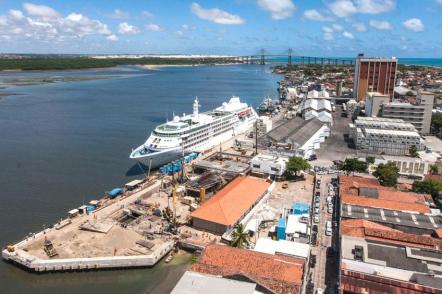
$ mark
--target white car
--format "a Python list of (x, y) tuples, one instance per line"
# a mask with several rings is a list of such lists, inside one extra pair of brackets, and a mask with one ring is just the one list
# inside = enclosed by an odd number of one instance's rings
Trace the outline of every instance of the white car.
[(319, 208), (314, 208), (314, 212), (315, 214), (319, 214)]
[(316, 294), (323, 294), (324, 292), (325, 291), (321, 288), (317, 288), (316, 290)]
[(331, 236), (332, 234), (332, 228), (331, 227), (327, 227), (326, 230), (325, 234), (328, 236)]
[(315, 215), (313, 219), (314, 223), (319, 223), (319, 215)]
[(330, 228), (331, 230), (332, 226), (331, 221), (327, 221), (326, 224), (326, 228)]
[(327, 210), (328, 213), (331, 214), (333, 213), (333, 208), (329, 206)]

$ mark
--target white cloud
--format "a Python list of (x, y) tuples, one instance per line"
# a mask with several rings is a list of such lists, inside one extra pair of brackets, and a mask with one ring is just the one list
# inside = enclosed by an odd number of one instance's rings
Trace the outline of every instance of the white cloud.
[(326, 33), (332, 33), (333, 31), (333, 29), (329, 27), (324, 26), (323, 28), (322, 26), (322, 30)]
[(342, 31), (343, 30), (343, 26), (338, 24), (332, 24), (333, 29), (336, 31)]
[(330, 32), (325, 32), (323, 35), (324, 40), (329, 41), (334, 40), (334, 37), (332, 33)]
[(357, 10), (353, 2), (349, 0), (339, 0), (330, 4), (329, 3), (329, 8), (333, 14), (334, 14), (338, 17), (348, 17), (357, 12)]
[(366, 25), (362, 23), (357, 23), (353, 24), (353, 25), (357, 31), (362, 32), (368, 31), (367, 30)]
[(310, 9), (312, 10), (306, 10), (304, 13), (304, 17), (310, 20), (317, 21), (328, 21), (332, 20), (330, 18), (325, 16), (319, 12), (315, 9)]
[(296, 8), (292, 1), (290, 0), (257, 0), (258, 5), (264, 10), (270, 12), (271, 14), (272, 19), (278, 20), (285, 19), (292, 16)]
[(125, 11), (123, 11), (119, 9), (115, 9), (113, 12), (107, 15), (108, 17), (116, 19), (124, 19), (129, 17), (129, 13)]
[(152, 23), (150, 24), (148, 24), (144, 27), (147, 27), (145, 28), (151, 31), (158, 32), (164, 31), (164, 28), (156, 24)]
[(395, 2), (392, 0), (356, 0), (356, 2), (357, 8), (359, 13), (372, 14), (377, 14), (387, 12), (395, 8)]
[(202, 7), (197, 3), (193, 2), (191, 6), (191, 11), (201, 19), (211, 21), (220, 24), (234, 25), (243, 24), (245, 21), (239, 15), (235, 15), (219, 9), (218, 8), (206, 9)]
[(357, 13), (366, 14), (377, 14), (387, 12), (395, 8), (395, 0), (338, 0), (331, 3), (328, 6), (332, 13), (339, 17), (345, 18)]
[(183, 36), (184, 34), (184, 32), (180, 30), (179, 30), (174, 33), (178, 36)]
[(350, 39), (354, 39), (354, 38), (353, 34), (347, 31), (344, 31), (342, 35), (347, 38)]
[(110, 35), (105, 38), (110, 41), (114, 41), (112, 42), (118, 41), (119, 38), (117, 38), (119, 37), (113, 34)]
[(392, 28), (391, 24), (387, 21), (371, 20), (369, 21), (369, 25), (379, 30), (391, 30)]
[(118, 25), (118, 30), (119, 34), (128, 34), (132, 35), (140, 33), (140, 30), (135, 26), (128, 24), (127, 22), (123, 22)]
[(436, 0), (437, 3), (442, 4), (442, 0)]
[(142, 12), (142, 16), (146, 18), (150, 19), (154, 18), (154, 14), (149, 11), (145, 11), (147, 10), (143, 11)]
[(49, 6), (41, 5), (37, 5), (30, 3), (24, 3), (23, 8), (24, 12), (17, 10), (11, 10), (5, 15), (0, 15), (0, 35), (7, 35), (11, 38), (18, 39), (31, 39), (43, 42), (62, 42), (72, 39), (76, 39), (91, 35), (102, 35), (107, 36), (112, 33), (108, 26), (98, 20), (91, 19), (84, 15), (77, 13), (71, 13), (65, 17)]
[(416, 32), (423, 31), (424, 29), (424, 25), (420, 19), (416, 18), (413, 18), (409, 19), (404, 22), (403, 23), (404, 27), (412, 31)]

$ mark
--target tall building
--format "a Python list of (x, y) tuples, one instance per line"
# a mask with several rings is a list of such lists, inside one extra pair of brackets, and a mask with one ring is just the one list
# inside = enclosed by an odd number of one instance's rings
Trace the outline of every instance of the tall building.
[(366, 57), (362, 54), (359, 54), (356, 60), (354, 82), (353, 95), (357, 101), (361, 101), (365, 100), (367, 92), (377, 92), (388, 95), (391, 99), (393, 96), (395, 83), (397, 62), (397, 58), (384, 58), (376, 57), (370, 58)]

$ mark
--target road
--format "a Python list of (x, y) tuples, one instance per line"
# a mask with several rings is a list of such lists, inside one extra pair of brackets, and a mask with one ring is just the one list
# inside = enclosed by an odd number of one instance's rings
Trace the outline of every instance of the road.
[[(328, 195), (328, 185), (331, 181), (331, 179), (335, 175), (324, 175), (316, 177), (321, 180), (321, 185), (319, 190), (321, 194), (320, 205), (320, 213), (319, 211), (320, 218), (318, 226), (318, 239), (317, 246), (312, 247), (312, 254), (316, 255), (316, 264), (314, 268), (310, 268), (311, 278), (315, 292), (317, 288), (328, 289), (334, 289), (337, 281), (339, 269), (339, 260), (338, 262), (339, 254), (338, 245), (339, 239), (337, 226), (337, 222), (332, 222), (336, 217), (336, 203), (334, 206), (334, 211), (333, 215), (327, 212), (327, 204), (326, 199)], [(333, 235), (328, 237), (325, 233), (327, 220), (333, 223)], [(327, 252), (332, 247), (336, 253), (328, 256)], [(326, 292), (330, 294), (335, 292)]]

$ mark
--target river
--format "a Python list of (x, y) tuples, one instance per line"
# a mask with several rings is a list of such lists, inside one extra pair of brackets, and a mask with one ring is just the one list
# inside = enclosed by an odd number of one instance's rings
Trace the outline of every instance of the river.
[[(237, 95), (246, 102), (256, 107), (266, 95), (276, 97), (277, 82), (281, 77), (271, 73), (269, 66), (251, 65), (225, 65), (221, 66), (167, 67), (152, 70), (135, 67), (73, 71), (17, 72), (0, 72), (0, 81), (21, 86), (8, 86), (0, 91), (0, 242), (2, 247), (21, 239), (30, 232), (35, 232), (67, 215), (67, 211), (91, 200), (102, 197), (104, 193), (142, 175), (141, 171), (128, 157), (131, 149), (143, 143), (155, 126), (176, 114), (190, 113), (195, 96), (199, 97), (202, 111), (209, 110), (219, 105), (233, 95)], [(131, 293), (155, 293), (168, 292), (188, 265), (190, 260), (189, 256), (183, 256), (169, 265), (162, 263), (150, 269), (123, 270), (74, 273), (32, 274), (7, 263), (0, 261), (0, 281), (1, 293)], [(63, 82), (46, 83), (54, 80)]]

